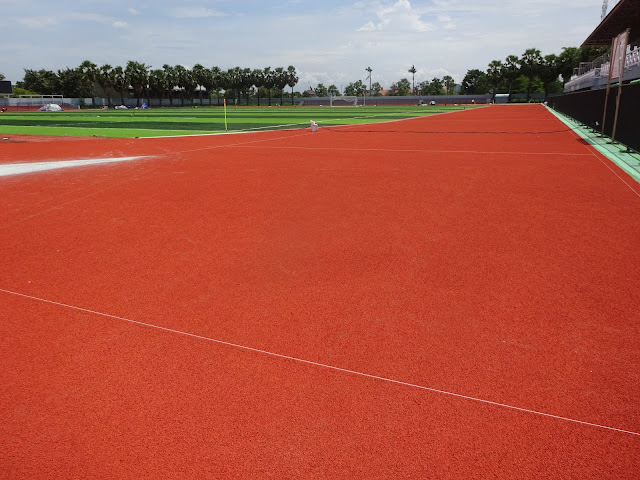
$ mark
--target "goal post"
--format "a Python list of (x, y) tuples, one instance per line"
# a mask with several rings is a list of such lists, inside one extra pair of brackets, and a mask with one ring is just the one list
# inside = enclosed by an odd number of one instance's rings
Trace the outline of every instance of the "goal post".
[(330, 96), (330, 107), (339, 106), (358, 106), (358, 96)]

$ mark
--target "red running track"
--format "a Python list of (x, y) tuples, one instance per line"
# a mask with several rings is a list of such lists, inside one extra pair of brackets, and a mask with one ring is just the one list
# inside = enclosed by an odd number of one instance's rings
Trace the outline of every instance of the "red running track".
[(496, 106), (433, 117), (358, 127), (189, 138), (78, 141), (0, 144), (0, 163), (147, 155), (136, 161), (0, 177), (0, 352), (3, 364), (0, 370), (0, 478), (635, 478), (640, 466), (640, 292), (640, 188), (540, 106)]

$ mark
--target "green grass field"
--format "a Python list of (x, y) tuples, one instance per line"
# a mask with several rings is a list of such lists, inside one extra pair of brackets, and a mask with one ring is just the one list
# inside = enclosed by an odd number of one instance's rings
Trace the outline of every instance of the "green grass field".
[[(114, 137), (126, 138), (208, 134), (225, 132), (224, 108), (220, 107), (160, 108), (148, 110), (88, 110), (57, 112), (0, 113), (0, 134), (58, 135)], [(232, 132), (304, 128), (309, 126), (311, 119), (322, 126), (374, 123), (436, 114), (477, 107), (468, 106), (452, 106), (348, 107), (227, 107), (227, 129)]]

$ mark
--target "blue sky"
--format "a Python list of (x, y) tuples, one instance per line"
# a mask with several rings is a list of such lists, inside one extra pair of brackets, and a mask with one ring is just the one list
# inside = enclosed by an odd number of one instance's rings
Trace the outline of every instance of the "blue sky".
[[(381, 83), (384, 88), (403, 77), (411, 79), (408, 69), (415, 64), (417, 82), (449, 74), (459, 82), (469, 68), (485, 69), (492, 59), (503, 60), (508, 54), (520, 55), (529, 47), (539, 48), (543, 54), (560, 53), (563, 46), (578, 46), (599, 23), (602, 0), (380, 0), (340, 1), (274, 0), (270, 1), (192, 0), (174, 1), (72, 0), (0, 0), (3, 19), (0, 29), (0, 72), (14, 82), (22, 79), (25, 68), (54, 70), (78, 66), (85, 58), (97, 64), (126, 65), (127, 60), (137, 60), (158, 69), (165, 63), (180, 64), (190, 68), (196, 63), (225, 69), (235, 66), (257, 68), (295, 65), (300, 77), (297, 91), (322, 83), (343, 88), (350, 82), (366, 78), (366, 66), (373, 68), (373, 80)], [(610, 8), (617, 0), (610, 0)]]

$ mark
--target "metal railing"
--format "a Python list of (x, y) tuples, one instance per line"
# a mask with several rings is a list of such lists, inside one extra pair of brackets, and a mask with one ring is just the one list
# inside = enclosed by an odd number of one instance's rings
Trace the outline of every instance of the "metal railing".
[(609, 62), (610, 53), (607, 53), (590, 62), (581, 62), (578, 67), (574, 68), (573, 73), (574, 76), (581, 76), (586, 74), (596, 69)]
[[(592, 85), (597, 79), (608, 76), (610, 65), (610, 55), (608, 53), (591, 62), (582, 62), (579, 67), (574, 68), (574, 73), (572, 79), (565, 84), (565, 91), (584, 88)], [(633, 67), (640, 65), (640, 48), (636, 48), (626, 53), (624, 70), (627, 70)]]

